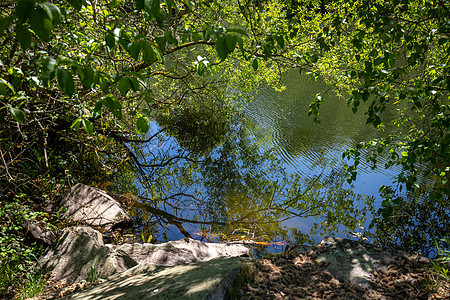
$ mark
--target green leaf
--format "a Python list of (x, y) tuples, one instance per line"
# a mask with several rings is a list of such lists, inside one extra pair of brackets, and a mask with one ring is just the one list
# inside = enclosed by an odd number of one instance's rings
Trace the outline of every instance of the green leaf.
[(7, 28), (8, 28), (11, 23), (13, 20), (13, 16), (8, 16), (10, 17), (1, 18), (0, 21), (0, 35), (4, 33), (2, 32)]
[(379, 57), (376, 59), (375, 58), (374, 65), (377, 66), (383, 64), (385, 60), (383, 59), (385, 58)]
[(162, 37), (155, 37), (155, 40), (159, 47), (159, 48), (164, 49), (166, 41), (166, 39), (163, 35)]
[(228, 52), (228, 53), (232, 53), (235, 50), (237, 41), (237, 37), (234, 35), (226, 35), (225, 38), (227, 46)]
[(160, 0), (154, 0), (152, 1), (151, 2), (150, 11), (152, 15), (156, 17), (157, 16), (159, 15), (160, 9)]
[(209, 41), (210, 37), (211, 37), (212, 31), (209, 27), (207, 30), (206, 28), (203, 32), (203, 38), (205, 41)]
[(40, 78), (42, 83), (45, 87), (49, 87), (50, 82), (53, 78), (56, 67), (56, 60), (50, 57), (45, 57), (47, 58), (42, 59), (41, 66)]
[(154, 49), (157, 57), (157, 61), (158, 60), (164, 63), (164, 55), (162, 51), (158, 48), (156, 48)]
[(136, 2), (135, 6), (136, 10), (140, 11), (144, 9), (144, 4), (145, 4), (144, 2), (146, 1), (142, 0), (136, 0)]
[(139, 90), (140, 86), (139, 82), (136, 78), (132, 77), (128, 77), (130, 84), (131, 89), (136, 92), (137, 91)]
[(373, 69), (372, 68), (372, 63), (370, 61), (366, 61), (364, 62), (365, 66), (365, 69), (366, 73), (371, 73)]
[(126, 96), (128, 91), (130, 88), (130, 82), (128, 78), (124, 77), (122, 77), (119, 81), (117, 86), (122, 96), (124, 97)]
[(153, 97), (150, 95), (146, 95), (145, 97), (145, 101), (148, 105), (152, 104), (153, 100)]
[(17, 23), (15, 29), (16, 37), (20, 44), (23, 50), (26, 51), (31, 45), (31, 34), (27, 28), (21, 24), (19, 23)]
[(69, 0), (69, 1), (74, 8), (79, 11), (80, 10), (81, 10), (83, 3), (83, 1), (81, 0)]
[(149, 117), (151, 117), (151, 113), (149, 109), (144, 109), (143, 108), (142, 113), (148, 116)]
[(11, 107), (10, 109), (11, 113), (16, 121), (22, 124), (24, 123), (26, 119), (26, 115), (25, 112), (19, 109)]
[(257, 58), (254, 58), (252, 64), (253, 69), (256, 71), (257, 71), (258, 67), (258, 62)]
[(72, 129), (76, 131), (76, 129), (77, 131), (81, 123), (81, 118), (77, 118), (72, 124), (70, 127), (70, 129)]
[(169, 10), (173, 7), (177, 8), (176, 7), (176, 5), (174, 1), (172, 0), (167, 0), (165, 1), (167, 6)]
[(243, 43), (243, 39), (240, 37), (238, 37), (237, 40), (239, 47), (239, 48), (241, 52), (245, 59), (245, 53)]
[(113, 34), (109, 33), (108, 33), (106, 37), (106, 44), (109, 48), (111, 51), (115, 46), (115, 36)]
[(75, 91), (74, 81), (72, 75), (68, 70), (61, 68), (57, 67), (56, 73), (59, 85), (62, 91), (69, 96), (72, 96)]
[(109, 85), (108, 80), (107, 78), (102, 76), (103, 77), (99, 77), (99, 83), (100, 87), (105, 94), (108, 93), (109, 89)]
[(38, 6), (31, 14), (29, 20), (30, 25), (32, 29), (37, 35), (40, 39), (46, 42), (48, 42), (50, 38), (51, 32), (53, 28), (53, 24), (47, 13), (43, 8), (39, 7)]
[(244, 30), (237, 28), (230, 28), (226, 30), (228, 31), (227, 32), (239, 33), (239, 34), (247, 36), (247, 34)]
[(134, 77), (142, 81), (145, 81), (147, 77), (145, 76), (144, 76), (138, 72), (130, 72), (129, 75)]
[(273, 36), (273, 37), (281, 49), (283, 49), (285, 44), (283, 36)]
[(119, 44), (121, 44), (122, 45), (124, 49), (128, 51), (128, 48), (131, 44), (131, 42), (129, 38), (128, 33), (123, 30), (120, 30), (119, 36), (118, 39)]
[(151, 44), (147, 41), (142, 41), (141, 44), (143, 52), (143, 58), (146, 63), (150, 65), (151, 64), (157, 60), (157, 56)]
[(184, 43), (191, 37), (191, 33), (189, 32), (185, 32), (184, 34), (183, 32), (181, 39), (182, 43)]
[(16, 10), (16, 14), (20, 22), (24, 23), (29, 18), (32, 13), (32, 12), (34, 9), (35, 2), (32, 0), (21, 0), (17, 3)]
[(93, 113), (95, 116), (99, 111), (100, 113), (101, 107), (102, 109), (103, 104), (102, 100), (101, 100), (97, 102), (94, 108)]
[(118, 119), (121, 120), (122, 118), (122, 105), (115, 97), (109, 96), (102, 99), (102, 104), (106, 107), (107, 107), (110, 112)]
[(82, 125), (88, 135), (92, 135), (93, 133), (93, 125), (90, 121), (86, 119), (82, 119), (81, 122)]
[(137, 127), (138, 129), (141, 134), (146, 134), (150, 128), (149, 125), (147, 118), (143, 117), (139, 117), (137, 121)]
[(80, 80), (85, 87), (89, 89), (92, 88), (92, 87), (94, 83), (94, 78), (95, 74), (94, 70), (90, 67), (80, 67), (82, 68), (78, 68), (78, 73)]
[(42, 5), (43, 9), (44, 8), (47, 13), (47, 14), (52, 21), (52, 24), (55, 25), (59, 20), (61, 13), (60, 9), (56, 6), (53, 4), (49, 2), (44, 2), (40, 4)]
[(165, 37), (166, 41), (173, 45), (177, 46), (178, 45), (178, 41), (176, 37), (173, 34), (171, 30), (169, 30), (165, 32)]
[(205, 65), (201, 63), (197, 65), (197, 73), (199, 76), (203, 76), (204, 72), (205, 74), (206, 69)]
[(128, 51), (130, 55), (133, 59), (138, 60), (140, 51), (141, 51), (141, 43), (137, 42), (133, 42), (128, 48)]
[(194, 43), (198, 43), (198, 42), (200, 39), (200, 35), (194, 32), (192, 34), (192, 38), (194, 42)]
[(402, 151), (402, 155), (403, 157), (407, 157), (408, 156), (408, 152), (406, 151)]
[(223, 36), (219, 36), (216, 41), (215, 47), (219, 57), (222, 61), (225, 60), (228, 54), (228, 48), (226, 40)]
[(184, 0), (185, 3), (191, 12), (193, 10), (193, 6), (191, 1), (189, 0)]
[(15, 95), (15, 91), (12, 85), (7, 81), (1, 78), (0, 79), (0, 95), (2, 95), (6, 96), (6, 87), (8, 87)]

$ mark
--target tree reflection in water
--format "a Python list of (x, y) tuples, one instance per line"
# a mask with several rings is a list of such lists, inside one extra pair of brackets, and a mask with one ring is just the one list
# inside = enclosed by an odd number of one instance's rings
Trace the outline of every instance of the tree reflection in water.
[[(210, 241), (229, 241), (259, 244), (288, 241), (292, 243), (313, 242), (312, 237), (314, 233), (335, 234), (353, 230), (365, 222), (366, 216), (370, 208), (370, 199), (344, 188), (346, 182), (338, 168), (324, 168), (322, 173), (309, 176), (287, 173), (273, 149), (264, 150), (253, 141), (248, 129), (252, 125), (239, 114), (217, 114), (213, 119), (209, 113), (199, 111), (182, 116), (159, 118), (159, 125), (153, 124), (152, 129), (155, 137), (143, 147), (133, 146), (134, 163), (138, 193), (131, 197), (139, 230), (153, 233), (159, 228), (159, 235), (154, 234), (154, 239), (159, 241), (169, 239), (167, 228), (174, 224), (184, 236), (192, 236)], [(282, 225), (283, 221), (293, 218), (312, 218), (318, 219), (310, 232), (303, 232), (294, 227), (288, 228)], [(195, 145), (189, 145), (186, 132), (202, 132), (202, 139), (192, 139)], [(158, 134), (154, 134), (161, 128), (167, 128)], [(174, 137), (184, 136), (181, 142)]]

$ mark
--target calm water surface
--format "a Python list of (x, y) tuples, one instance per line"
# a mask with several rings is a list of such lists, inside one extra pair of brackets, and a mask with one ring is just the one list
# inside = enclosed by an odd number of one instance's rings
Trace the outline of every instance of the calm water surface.
[[(307, 75), (299, 75), (294, 72), (290, 72), (284, 76), (283, 84), (287, 88), (281, 92), (266, 88), (258, 91), (255, 101), (246, 104), (245, 111), (259, 126), (255, 132), (255, 136), (265, 137), (258, 140), (262, 147), (267, 149), (273, 147), (277, 148), (277, 155), (282, 158), (290, 172), (306, 174), (326, 168), (333, 164), (342, 164), (342, 152), (346, 149), (354, 146), (358, 143), (368, 141), (375, 138), (383, 137), (384, 133), (378, 131), (371, 126), (366, 125), (366, 117), (362, 108), (355, 115), (346, 104), (344, 99), (338, 98), (327, 84), (312, 79)], [(354, 187), (356, 191), (372, 196), (377, 196), (380, 185), (389, 183), (398, 170), (386, 170), (380, 167), (373, 171), (367, 163), (361, 161), (358, 180)], [(323, 96), (324, 101), (319, 114), (320, 125), (314, 122), (312, 117), (308, 116), (309, 104), (319, 92)], [(388, 128), (384, 131), (393, 130)]]
[[(354, 146), (358, 143), (381, 137), (385, 134), (366, 124), (366, 117), (362, 108), (355, 114), (347, 107), (345, 100), (336, 96), (329, 86), (321, 82), (311, 79), (309, 75), (300, 75), (295, 72), (288, 72), (284, 77), (282, 82), (286, 89), (281, 93), (269, 88), (263, 88), (258, 91), (254, 101), (245, 105), (245, 111), (259, 126), (253, 130), (258, 143), (265, 149), (275, 148), (278, 156), (282, 159), (287, 170), (292, 173), (302, 174), (306, 176), (319, 173), (325, 169), (343, 165), (342, 154), (344, 150)], [(358, 170), (358, 176), (351, 189), (356, 193), (374, 197), (376, 206), (381, 201), (378, 192), (380, 185), (392, 185), (392, 178), (398, 173), (398, 169), (388, 170), (381, 168), (373, 170), (362, 160)], [(320, 124), (314, 122), (312, 116), (308, 116), (309, 105), (318, 93), (322, 95), (323, 101), (319, 116)], [(285, 222), (287, 226), (293, 226), (303, 230), (310, 230), (314, 219), (297, 219)], [(323, 237), (315, 236), (316, 241), (320, 241)], [(386, 128), (387, 131), (394, 128)]]
[[(243, 104), (245, 116), (251, 119), (254, 125), (247, 129), (250, 133), (252, 143), (256, 143), (261, 152), (271, 150), (282, 163), (280, 167), (285, 169), (288, 173), (301, 175), (306, 178), (335, 169), (343, 168), (342, 152), (349, 147), (368, 140), (379, 137), (383, 134), (366, 125), (366, 118), (362, 111), (354, 115), (342, 99), (337, 98), (326, 84), (310, 79), (308, 75), (300, 75), (295, 72), (288, 72), (282, 82), (286, 88), (281, 93), (265, 86), (256, 92), (254, 101)], [(367, 165), (361, 164), (359, 170), (358, 179), (351, 187), (344, 183), (343, 188), (350, 189), (356, 193), (374, 197), (375, 203), (379, 202), (378, 190), (381, 184), (389, 185), (397, 171), (380, 169), (373, 170)], [(159, 207), (171, 213), (188, 218), (196, 217), (199, 211), (207, 211), (212, 198), (197, 206), (189, 199), (184, 199), (186, 204), (180, 209), (174, 209), (167, 205)], [(282, 222), (283, 226), (296, 228), (306, 233), (310, 230), (316, 218), (306, 219), (297, 217)], [(155, 149), (162, 149), (166, 148), (168, 153), (176, 154), (181, 151), (175, 139), (169, 137), (153, 145), (149, 145), (148, 154)], [(321, 124), (314, 123), (313, 118), (308, 116), (309, 104), (319, 92), (322, 95), (324, 102), (321, 108), (319, 117)], [(183, 193), (202, 194), (207, 190), (205, 182), (194, 180), (195, 184), (191, 182), (183, 189)], [(236, 213), (233, 209), (238, 210), (236, 203), (228, 199), (221, 199), (225, 204), (210, 208), (212, 210), (216, 209), (227, 210), (228, 214)], [(170, 226), (169, 230), (165, 232), (165, 238), (173, 240), (185, 237), (174, 226)], [(185, 229), (194, 236), (199, 234), (200, 226), (196, 225), (184, 224)], [(249, 201), (247, 205), (251, 205), (252, 199), (245, 199), (238, 193), (232, 195), (228, 192), (224, 194), (227, 198), (242, 197), (237, 202)], [(170, 186), (179, 188), (186, 183), (174, 177), (166, 180), (172, 182)], [(158, 130), (158, 125), (153, 122), (150, 135)], [(201, 178), (207, 178), (196, 170), (194, 173)], [(323, 238), (315, 235), (314, 239), (318, 242)], [(189, 167), (180, 165), (181, 170)], [(213, 156), (221, 154), (213, 151)], [(230, 209), (230, 202), (235, 206)], [(228, 178), (217, 179), (227, 181)], [(241, 209), (246, 209), (244, 204)], [(238, 167), (242, 167), (242, 161)]]

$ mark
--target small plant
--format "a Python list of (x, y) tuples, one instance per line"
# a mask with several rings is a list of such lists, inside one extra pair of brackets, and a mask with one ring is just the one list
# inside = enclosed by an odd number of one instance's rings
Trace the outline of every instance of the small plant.
[(96, 270), (94, 266), (91, 265), (90, 270), (88, 273), (88, 280), (90, 283), (94, 283), (98, 281), (100, 279), (100, 275), (98, 271)]
[(144, 233), (145, 232), (141, 232), (141, 236), (143, 244), (144, 243), (150, 243), (153, 237), (154, 236), (150, 234), (146, 240)]
[(43, 292), (43, 291), (45, 287), (45, 279), (43, 274), (39, 271), (34, 271), (26, 274), (26, 279), (23, 284), (20, 288), (18, 294), (19, 299), (26, 299), (31, 298), (38, 295)]
[(447, 280), (450, 280), (449, 263), (450, 265), (450, 239), (448, 238), (443, 238), (439, 240), (441, 241), (447, 245), (447, 249), (439, 247), (439, 243), (435, 240), (435, 244), (437, 251), (437, 259), (431, 261), (435, 269), (441, 276)]
[(94, 266), (91, 265), (90, 270), (87, 275), (88, 275), (88, 282), (90, 283), (94, 283), (100, 280), (103, 280), (107, 279), (99, 276), (101, 275)]

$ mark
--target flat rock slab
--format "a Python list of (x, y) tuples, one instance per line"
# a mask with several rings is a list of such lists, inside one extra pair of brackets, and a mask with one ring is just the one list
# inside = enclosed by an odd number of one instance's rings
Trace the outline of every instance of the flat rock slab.
[(207, 261), (218, 257), (227, 256), (232, 257), (245, 256), (249, 256), (249, 249), (243, 245), (239, 244), (232, 244), (206, 243), (188, 238), (176, 241), (172, 241), (161, 244), (125, 244), (117, 246), (115, 245), (105, 245), (113, 251), (120, 251), (126, 253), (139, 264), (153, 264), (161, 266), (172, 266), (196, 262)]
[(122, 222), (126, 222), (130, 221), (130, 217), (126, 213), (121, 207), (120, 204), (104, 191), (100, 189), (78, 183), (68, 192), (62, 197), (60, 205), (62, 211), (62, 215), (68, 217), (74, 222), (78, 222), (85, 225), (102, 227), (108, 229), (114, 225)]
[(186, 265), (170, 267), (164, 267), (145, 264), (141, 264), (122, 273), (117, 274), (111, 277), (105, 282), (66, 297), (63, 299), (80, 300), (98, 300), (103, 299), (107, 300), (120, 299), (203, 299), (225, 299), (238, 274), (243, 263), (240, 258), (235, 257), (231, 258), (219, 257), (206, 262), (191, 263)]

